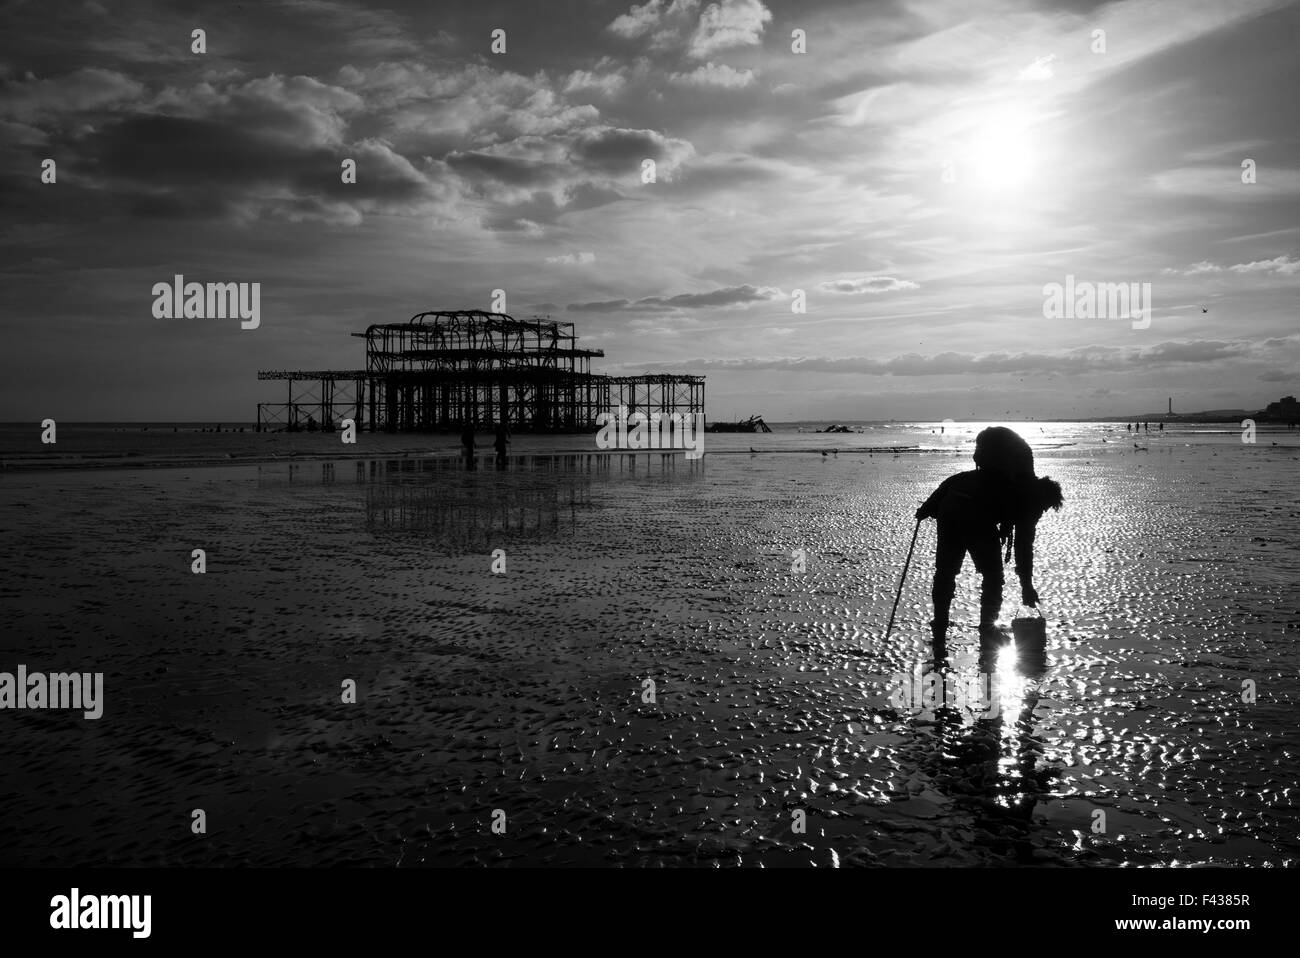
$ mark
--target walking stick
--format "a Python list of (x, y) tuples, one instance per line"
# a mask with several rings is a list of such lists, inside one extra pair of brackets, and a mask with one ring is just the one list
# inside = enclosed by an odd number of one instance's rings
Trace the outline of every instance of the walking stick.
[(895, 618), (896, 611), (900, 600), (903, 587), (913, 553), (922, 520), (918, 518), (916, 524), (900, 579), (895, 599), (884, 638), (888, 640)]

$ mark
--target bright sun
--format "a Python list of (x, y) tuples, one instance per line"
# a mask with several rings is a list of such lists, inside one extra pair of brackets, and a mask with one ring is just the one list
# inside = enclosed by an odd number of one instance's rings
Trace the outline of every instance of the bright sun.
[(1029, 131), (1030, 123), (1028, 115), (1020, 111), (1008, 109), (989, 113), (973, 127), (968, 167), (973, 184), (988, 189), (1005, 190), (1026, 184), (1033, 171), (1034, 159), (1033, 139)]

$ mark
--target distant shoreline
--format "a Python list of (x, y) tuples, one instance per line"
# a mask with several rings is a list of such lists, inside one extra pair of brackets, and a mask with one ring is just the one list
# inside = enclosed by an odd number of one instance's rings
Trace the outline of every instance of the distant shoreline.
[[(1284, 417), (1274, 417), (1262, 412), (1241, 411), (1237, 413), (1136, 415), (1124, 417), (1046, 418), (1023, 419), (1001, 418), (929, 419), (891, 419), (869, 420), (834, 418), (799, 420), (769, 420), (768, 425), (795, 427), (803, 426), (852, 425), (862, 426), (929, 425), (995, 423), (1022, 425), (1055, 423), (1122, 424), (1137, 422), (1194, 425), (1240, 425), (1242, 419), (1249, 418), (1259, 423), (1288, 424), (1295, 421)], [(144, 430), (148, 429), (203, 430), (211, 432), (220, 425), (222, 433), (256, 431), (256, 422), (220, 421), (83, 421), (70, 419), (58, 422), (61, 426), (130, 429)], [(460, 428), (451, 429), (410, 431), (398, 430), (397, 434), (460, 435)], [(0, 429), (33, 427), (32, 420), (0, 422)], [(493, 432), (492, 425), (483, 424), (476, 427), (476, 432)], [(287, 430), (263, 429), (263, 434), (276, 434)]]

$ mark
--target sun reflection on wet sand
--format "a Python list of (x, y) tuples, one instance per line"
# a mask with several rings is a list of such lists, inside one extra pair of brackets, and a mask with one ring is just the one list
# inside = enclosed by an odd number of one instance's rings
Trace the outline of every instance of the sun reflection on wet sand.
[[(14, 723), (0, 789), (12, 797), (9, 861), (47, 863), (68, 848), (109, 863), (622, 864), (1292, 864), (1300, 851), (1291, 808), (1300, 762), (1293, 707), (1300, 696), (1300, 617), (1293, 586), (1300, 573), (1300, 513), (1287, 490), (1295, 451), (1168, 446), (1140, 457), (1097, 451), (1044, 456), (1041, 470), (1062, 482), (1068, 504), (1040, 525), (1038, 587), (1049, 610), (1046, 646), (982, 647), (976, 631), (978, 580), (962, 573), (945, 648), (931, 647), (925, 535), (888, 644), (882, 638), (917, 502), (965, 461), (961, 451), (918, 458), (863, 454), (718, 455), (695, 463), (649, 456), (512, 457), (501, 470), (388, 460), (186, 470), (5, 476), (18, 501), (1, 589), (12, 618), (0, 653), (93, 660), (105, 671), (114, 734), (87, 749), (61, 747), (53, 724)], [(968, 688), (988, 672), (996, 709), (901, 709), (890, 702), (892, 675), (948, 670)], [(169, 839), (156, 823), (199, 790), (239, 837), (224, 845)], [(37, 799), (44, 781), (67, 782), (70, 802), (94, 792), (112, 826), (90, 826)], [(188, 559), (158, 544), (175, 538), (208, 543), (210, 575), (184, 579)], [(483, 809), (510, 806), (517, 826), (508, 845), (490, 833)], [(335, 694), (341, 674), (358, 679), (359, 707), (341, 715)], [(489, 555), (498, 547), (509, 556), (508, 575), (492, 575)], [(111, 587), (74, 569), (114, 570)], [(807, 812), (807, 833), (791, 831), (792, 811)], [(1106, 832), (1091, 831), (1095, 811), (1106, 812)]]

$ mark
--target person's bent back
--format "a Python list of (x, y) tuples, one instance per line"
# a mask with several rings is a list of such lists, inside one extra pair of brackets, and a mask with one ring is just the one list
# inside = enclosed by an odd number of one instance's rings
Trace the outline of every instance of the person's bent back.
[(1034, 473), (1033, 448), (1018, 434), (1006, 426), (985, 427), (977, 436), (974, 457), (977, 468), (996, 471), (1010, 478), (1032, 477)]

